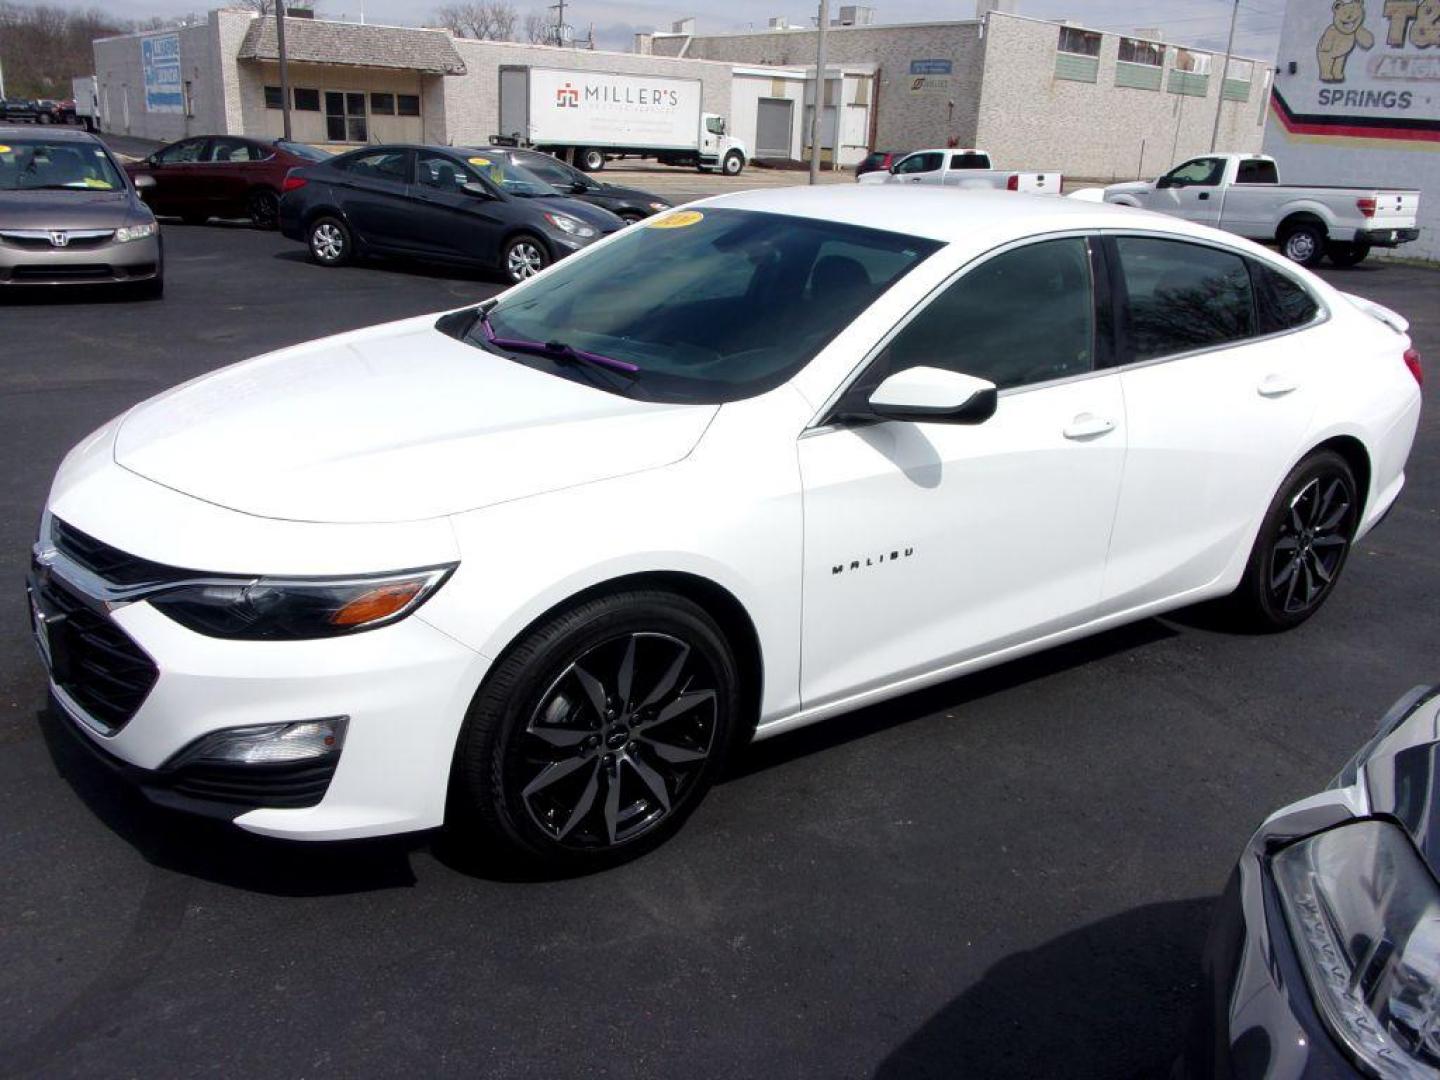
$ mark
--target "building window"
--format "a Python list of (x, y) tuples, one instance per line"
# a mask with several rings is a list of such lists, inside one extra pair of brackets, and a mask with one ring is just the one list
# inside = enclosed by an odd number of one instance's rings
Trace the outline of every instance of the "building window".
[(268, 109), (279, 110), (283, 109), (284, 97), (282, 88), (278, 86), (267, 86), (264, 87), (265, 107)]
[(318, 89), (294, 88), (293, 93), (295, 110), (299, 111), (320, 112), (320, 95)]
[(1208, 97), (1208, 80), (1212, 58), (1209, 54), (1193, 52), (1185, 49), (1177, 49), (1174, 69), (1170, 73), (1168, 88), (1170, 92), (1186, 96)]
[(1226, 70), (1223, 85), (1223, 99), (1233, 101), (1244, 102), (1249, 100), (1251, 84), (1253, 77), (1253, 62), (1246, 60), (1240, 60), (1231, 58)]
[(1175, 68), (1182, 72), (1199, 75), (1209, 75), (1212, 58), (1209, 54), (1195, 52), (1184, 49), (1177, 49)]
[(372, 115), (395, 115), (395, 95), (391, 93), (374, 92), (370, 93), (370, 111)]
[(417, 117), (421, 116), (420, 105), (420, 99), (418, 95), (404, 94), (397, 94), (395, 98), (396, 110), (397, 115), (404, 117)]
[(183, 88), (184, 116), (193, 118), (195, 116), (193, 90), (193, 84), (191, 80), (184, 80)]
[(1061, 52), (1090, 57), (1099, 57), (1102, 34), (1063, 25), (1060, 29), (1058, 48)]
[(1122, 37), (1120, 40), (1118, 58), (1122, 62), (1163, 68), (1166, 48), (1164, 44), (1136, 39)]

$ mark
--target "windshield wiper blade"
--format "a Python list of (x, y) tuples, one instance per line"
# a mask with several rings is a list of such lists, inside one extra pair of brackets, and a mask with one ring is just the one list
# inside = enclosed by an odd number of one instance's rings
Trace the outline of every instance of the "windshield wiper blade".
[(479, 317), (479, 322), (488, 343), (499, 348), (517, 352), (525, 352), (550, 358), (586, 363), (606, 369), (632, 375), (641, 371), (638, 365), (601, 354), (575, 348), (565, 343), (557, 341), (547, 342), (501, 337), (497, 335), (488, 317), (488, 312), (482, 311)]

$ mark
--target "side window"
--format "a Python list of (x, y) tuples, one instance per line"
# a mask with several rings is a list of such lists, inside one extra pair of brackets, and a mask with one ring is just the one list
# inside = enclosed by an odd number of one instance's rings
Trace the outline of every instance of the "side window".
[(381, 151), (353, 156), (340, 163), (340, 167), (359, 177), (402, 183), (408, 182), (407, 151)]
[(583, 174), (577, 174), (562, 163), (547, 154), (535, 153), (519, 153), (514, 155), (514, 162), (543, 180), (564, 190), (568, 189), (577, 183), (584, 182)]
[(1255, 293), (1258, 318), (1258, 330), (1263, 335), (1301, 328), (1314, 321), (1320, 310), (1319, 304), (1306, 288), (1290, 276), (1257, 261), (1247, 260)]
[(1115, 241), (1128, 299), (1127, 334), (1133, 360), (1147, 360), (1240, 340), (1255, 335), (1255, 316), (1250, 278), (1243, 257), (1211, 247), (1180, 241), (1122, 236)]
[(244, 140), (236, 138), (219, 138), (211, 140), (211, 148), (207, 160), (218, 163), (236, 163), (260, 160), (264, 155), (260, 152), (260, 148)]
[(1081, 238), (1037, 242), (988, 259), (953, 283), (893, 339), (885, 354), (887, 374), (917, 366), (943, 367), (989, 380), (1004, 389), (1090, 372), (1095, 366), (1095, 308), (1087, 243)]
[(987, 154), (970, 152), (972, 153), (959, 153), (951, 155), (949, 166), (951, 170), (987, 170), (991, 167), (989, 158)]
[(893, 170), (896, 174), (910, 174), (936, 171), (941, 168), (943, 155), (939, 153), (927, 153), (913, 154), (899, 163)]
[(1257, 159), (1242, 160), (1238, 166), (1236, 183), (1241, 184), (1268, 184), (1273, 185), (1279, 183), (1278, 170), (1275, 162)]
[(455, 192), (463, 185), (473, 179), (466, 168), (447, 155), (429, 154), (422, 154), (417, 161), (417, 183), (422, 186), (450, 192)]
[(1214, 186), (1218, 184), (1223, 174), (1224, 160), (1207, 158), (1185, 163), (1173, 170), (1168, 176), (1172, 186)]
[(201, 153), (205, 146), (206, 139), (188, 139), (161, 150), (156, 156), (156, 160), (163, 165), (169, 165), (195, 162), (201, 159)]

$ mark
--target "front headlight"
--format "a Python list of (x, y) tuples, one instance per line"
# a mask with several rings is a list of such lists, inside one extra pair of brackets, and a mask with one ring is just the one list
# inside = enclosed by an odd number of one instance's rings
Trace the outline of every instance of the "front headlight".
[(116, 242), (128, 242), (154, 236), (157, 227), (155, 222), (145, 224), (121, 227), (115, 231), (114, 238)]
[(199, 633), (215, 637), (246, 640), (291, 640), (321, 638), (373, 629), (396, 622), (413, 612), (441, 586), (455, 567), (451, 565), (393, 574), (341, 579), (290, 579), (268, 578), (206, 581), (184, 584), (148, 597), (148, 602), (170, 618)]
[(596, 235), (596, 230), (578, 219), (562, 213), (554, 212), (545, 212), (544, 216), (555, 227), (568, 234), (582, 238), (588, 238)]
[(1364, 1068), (1382, 1078), (1434, 1077), (1440, 1065), (1440, 888), (1408, 838), (1400, 828), (1380, 821), (1368, 820), (1341, 826), (1288, 847), (1274, 857), (1271, 864), (1281, 901), (1311, 994), (1332, 1032)]

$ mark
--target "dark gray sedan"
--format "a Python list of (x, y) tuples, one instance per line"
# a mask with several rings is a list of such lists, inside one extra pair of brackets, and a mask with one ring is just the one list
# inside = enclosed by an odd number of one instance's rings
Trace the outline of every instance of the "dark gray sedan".
[(1274, 813), (1252, 837), (1227, 888), (1212, 923), (1204, 970), (1205, 1001), (1177, 1076), (1193, 1077), (1434, 1077), (1440, 1074), (1440, 741), (1440, 686), (1416, 687), (1390, 709), (1372, 737), (1325, 791)]
[(163, 259), (159, 227), (135, 186), (105, 146), (92, 135), (77, 131), (0, 126), (0, 287), (102, 283), (123, 284), (143, 295), (159, 297), (163, 290)]

